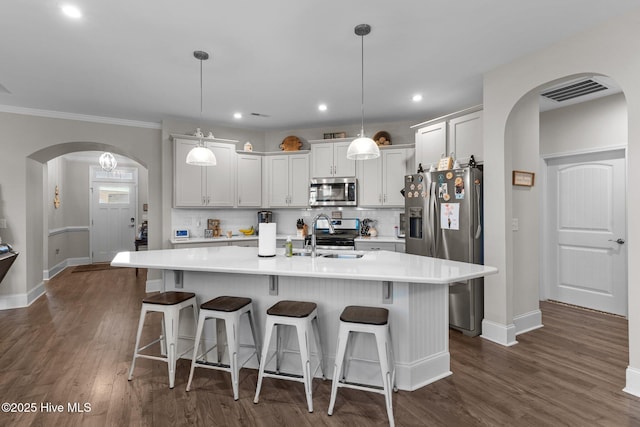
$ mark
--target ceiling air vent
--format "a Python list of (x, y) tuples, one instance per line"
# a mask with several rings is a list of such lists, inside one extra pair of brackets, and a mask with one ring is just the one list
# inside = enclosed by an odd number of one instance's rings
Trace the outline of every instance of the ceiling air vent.
[(608, 87), (592, 79), (587, 79), (578, 82), (574, 82), (570, 84), (550, 90), (541, 94), (541, 96), (557, 102), (561, 102), (609, 89)]

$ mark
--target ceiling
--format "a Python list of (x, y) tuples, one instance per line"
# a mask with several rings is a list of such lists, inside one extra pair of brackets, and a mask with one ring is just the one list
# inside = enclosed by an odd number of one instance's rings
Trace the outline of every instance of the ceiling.
[[(355, 25), (368, 22), (373, 30), (364, 39), (364, 93), (365, 123), (404, 120), (421, 121), (482, 103), (483, 73), (639, 6), (637, 0), (520, 0), (407, 0), (394, 2), (381, 0), (317, 1), (283, 0), (272, 2), (252, 0), (232, 2), (156, 0), (152, 1), (112, 0), (108, 1), (72, 0), (83, 12), (83, 18), (74, 21), (60, 13), (60, 1), (8, 0), (3, 4), (0, 31), (0, 111), (20, 111), (24, 108), (156, 123), (167, 118), (200, 121), (200, 62), (192, 56), (194, 50), (206, 50), (212, 58), (203, 63), (203, 122), (250, 129), (277, 130), (350, 124), (361, 120), (361, 38), (353, 33)], [(423, 94), (422, 102), (411, 102), (413, 94)], [(325, 112), (317, 110), (320, 102), (329, 106)], [(233, 119), (233, 112), (243, 112), (243, 119)]]

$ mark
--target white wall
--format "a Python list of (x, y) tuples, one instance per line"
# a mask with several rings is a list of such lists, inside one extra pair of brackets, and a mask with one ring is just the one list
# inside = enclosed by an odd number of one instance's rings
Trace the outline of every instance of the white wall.
[(7, 220), (8, 230), (2, 230), (3, 239), (12, 243), (20, 255), (0, 286), (0, 308), (22, 306), (29, 303), (43, 291), (43, 272), (47, 267), (46, 214), (49, 203), (47, 161), (70, 152), (94, 150), (107, 150), (130, 157), (145, 165), (149, 171), (150, 234), (150, 248), (158, 247), (162, 233), (153, 229), (162, 223), (160, 210), (152, 207), (161, 205), (161, 158), (159, 125), (121, 121), (88, 122), (81, 119), (69, 120), (31, 115), (0, 113), (0, 145), (2, 149), (0, 156), (0, 212)]
[[(538, 240), (539, 218), (539, 197), (540, 183), (531, 187), (511, 186), (512, 197), (512, 218), (518, 221), (518, 231), (510, 231), (513, 239), (513, 316), (517, 334), (540, 325), (541, 319), (539, 308), (539, 244)], [(511, 163), (514, 170), (533, 172), (539, 177), (538, 165), (539, 151), (539, 105), (537, 93), (530, 93), (519, 101), (511, 113), (505, 135), (505, 143), (511, 146)]]
[[(484, 83), (484, 103), (485, 187), (492, 188), (485, 196), (485, 263), (500, 268), (500, 274), (485, 278), (485, 319), (491, 339), (506, 345), (514, 342), (513, 332), (514, 304), (509, 295), (513, 295), (515, 263), (508, 252), (513, 246), (513, 236), (509, 230), (513, 204), (510, 177), (513, 166), (506, 134), (511, 112), (523, 96), (559, 79), (595, 73), (611, 77), (623, 91), (628, 104), (628, 163), (633, 166), (640, 160), (640, 58), (637, 54), (640, 49), (640, 9), (513, 62), (486, 73)], [(629, 363), (626, 390), (640, 396), (640, 312), (629, 309)], [(639, 186), (630, 186), (628, 190), (628, 221), (629, 260), (640, 259), (640, 192)], [(630, 261), (628, 270), (629, 302), (640, 301), (640, 265)], [(629, 167), (628, 182), (640, 182), (640, 169)], [(536, 120), (535, 114), (531, 111), (531, 120)]]
[(601, 149), (607, 147), (618, 147), (627, 145), (628, 135), (627, 103), (624, 94), (620, 93), (595, 100), (563, 108), (548, 111), (540, 113), (540, 154), (544, 156), (566, 153), (573, 153), (593, 149)]

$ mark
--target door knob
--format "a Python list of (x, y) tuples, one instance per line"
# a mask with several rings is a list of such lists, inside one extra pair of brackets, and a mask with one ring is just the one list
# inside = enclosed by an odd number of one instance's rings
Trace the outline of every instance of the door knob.
[[(625, 240), (621, 238), (619, 238), (616, 240), (615, 241), (617, 244), (621, 244), (621, 245), (625, 243)], [(615, 240), (610, 239), (607, 241), (613, 241)]]

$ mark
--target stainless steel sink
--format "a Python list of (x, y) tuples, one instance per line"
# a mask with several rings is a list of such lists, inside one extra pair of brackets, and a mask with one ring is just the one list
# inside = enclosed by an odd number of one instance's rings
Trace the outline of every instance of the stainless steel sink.
[(348, 253), (333, 253), (329, 254), (325, 254), (321, 256), (325, 258), (346, 259), (355, 259), (362, 258), (364, 254)]
[(309, 252), (295, 252), (291, 255), (296, 256), (311, 256), (311, 253)]

